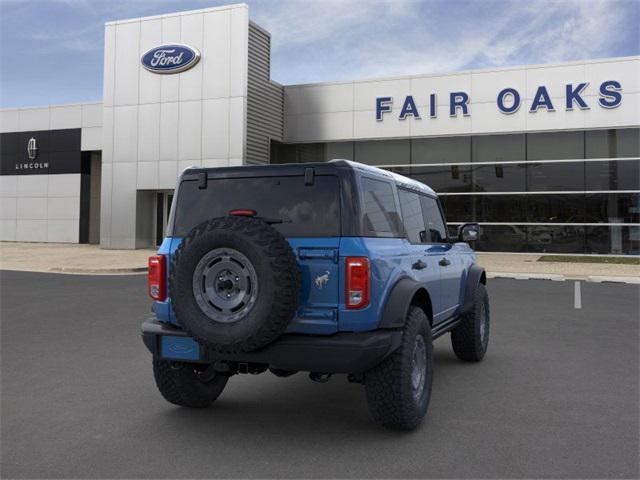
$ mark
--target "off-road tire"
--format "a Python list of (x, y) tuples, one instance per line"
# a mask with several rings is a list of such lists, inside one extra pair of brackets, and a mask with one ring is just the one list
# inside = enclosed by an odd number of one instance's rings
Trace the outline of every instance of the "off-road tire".
[[(300, 275), (295, 256), (288, 242), (279, 232), (261, 220), (247, 217), (223, 217), (213, 219), (196, 226), (184, 239), (174, 254), (169, 277), (169, 293), (175, 313), (184, 330), (200, 344), (215, 351), (233, 353), (257, 350), (276, 340), (285, 330), (295, 314), (298, 304), (300, 285)], [(231, 248), (237, 250), (249, 259), (257, 275), (258, 284), (256, 300), (246, 316), (232, 323), (218, 322), (206, 315), (196, 301), (193, 290), (193, 277), (196, 266), (202, 257), (216, 248)]]
[[(461, 360), (472, 362), (477, 362), (482, 360), (486, 353), (488, 346), (490, 327), (489, 300), (487, 291), (485, 285), (480, 283), (476, 290), (473, 307), (467, 313), (463, 314), (461, 322), (451, 331), (451, 341), (454, 353)], [(481, 335), (481, 325), (484, 320), (485, 324), (484, 335)]]
[(222, 392), (228, 380), (226, 376), (217, 375), (212, 379), (205, 382), (198, 377), (198, 372), (204, 367), (194, 364), (172, 362), (164, 360), (154, 359), (153, 364), (154, 377), (158, 388), (163, 397), (170, 403), (180, 406), (192, 408), (205, 408), (211, 406)]
[[(365, 386), (367, 401), (370, 413), (375, 422), (385, 427), (400, 430), (411, 430), (416, 428), (422, 421), (427, 411), (430, 400), (433, 374), (433, 350), (430, 325), (427, 317), (423, 310), (415, 306), (411, 306), (408, 313), (403, 333), (401, 346), (381, 363), (365, 374)], [(415, 399), (412, 384), (412, 364), (414, 349), (418, 336), (422, 337), (426, 351), (426, 370), (422, 394), (419, 399)]]

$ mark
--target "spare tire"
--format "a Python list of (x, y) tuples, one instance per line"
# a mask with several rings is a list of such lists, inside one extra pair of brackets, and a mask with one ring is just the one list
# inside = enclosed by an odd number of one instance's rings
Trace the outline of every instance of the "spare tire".
[(288, 326), (297, 309), (300, 286), (300, 276), (295, 256), (287, 240), (269, 224), (252, 217), (230, 217), (212, 219), (197, 226), (186, 236), (174, 254), (169, 276), (169, 293), (174, 311), (183, 328), (200, 344), (216, 351), (233, 353), (257, 350), (278, 338)]

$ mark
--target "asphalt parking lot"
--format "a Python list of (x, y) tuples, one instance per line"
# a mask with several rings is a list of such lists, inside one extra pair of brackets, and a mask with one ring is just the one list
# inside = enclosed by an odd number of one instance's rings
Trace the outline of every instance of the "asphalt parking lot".
[(1, 272), (1, 478), (43, 478), (362, 477), (514, 478), (535, 477), (610, 478), (639, 477), (639, 287), (635, 285), (582, 283), (581, 309), (576, 309), (574, 282), (494, 279), (489, 285), (492, 308), (492, 333), (486, 361), (472, 365), (457, 362), (450, 348), (448, 335), (436, 341), (436, 372), (430, 411), (422, 428), (409, 434), (378, 429), (368, 418), (363, 388), (338, 376), (323, 385), (310, 382), (303, 373), (283, 380), (272, 375), (235, 376), (212, 409), (195, 411), (176, 408), (161, 399), (152, 379), (150, 358), (139, 337), (139, 325), (149, 309), (144, 276), (89, 276)]

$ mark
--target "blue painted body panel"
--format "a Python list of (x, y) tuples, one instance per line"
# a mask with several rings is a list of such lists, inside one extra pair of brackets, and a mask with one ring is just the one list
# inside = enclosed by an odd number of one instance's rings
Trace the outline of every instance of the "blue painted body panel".
[[(409, 278), (423, 285), (431, 297), (435, 324), (457, 314), (461, 303), (468, 269), (475, 261), (475, 252), (465, 243), (428, 245), (424, 244), (412, 244), (402, 238), (337, 237), (333, 238), (287, 238), (296, 256), (301, 275), (301, 289), (298, 309), (286, 332), (322, 335), (329, 335), (339, 331), (354, 332), (373, 331), (379, 326), (386, 302), (394, 285), (403, 278)], [(345, 258), (351, 256), (369, 257), (371, 269), (371, 289), (370, 304), (362, 310), (350, 310), (345, 307)], [(180, 326), (168, 298), (165, 302), (154, 302), (154, 311), (158, 320)], [(166, 237), (157, 253), (167, 255), (167, 277), (170, 271), (172, 255), (183, 240), (177, 237)], [(417, 260), (421, 260), (428, 265), (424, 270), (416, 270), (411, 267)], [(452, 263), (446, 267), (441, 267), (438, 262), (445, 257)]]

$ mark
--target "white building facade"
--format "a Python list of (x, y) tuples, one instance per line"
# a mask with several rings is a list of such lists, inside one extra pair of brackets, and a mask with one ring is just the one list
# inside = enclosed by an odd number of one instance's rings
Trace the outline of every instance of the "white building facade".
[[(2, 241), (97, 242), (104, 248), (139, 248), (157, 244), (162, 237), (176, 179), (183, 168), (316, 161), (344, 158), (385, 167), (414, 177), (432, 186), (441, 196), (447, 219), (453, 224), (478, 220), (484, 232), (478, 248), (493, 251), (638, 254), (640, 237), (640, 57), (621, 58), (432, 75), (284, 86), (270, 80), (270, 34), (250, 21), (247, 5), (238, 5), (106, 23), (103, 103), (1, 110), (0, 233)], [(154, 71), (168, 67), (172, 73)]]

